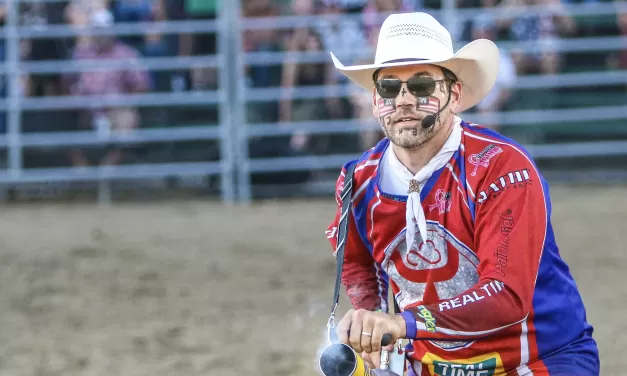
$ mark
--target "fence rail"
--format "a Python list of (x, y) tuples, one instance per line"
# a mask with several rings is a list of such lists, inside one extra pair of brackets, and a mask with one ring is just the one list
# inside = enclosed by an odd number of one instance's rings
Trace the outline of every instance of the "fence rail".
[[(497, 7), (487, 8), (445, 9), (441, 10), (435, 9), (422, 9), (437, 18), (443, 18), (447, 12), (454, 14), (455, 22), (470, 20), (477, 17), (478, 13), (491, 15), (497, 19), (505, 19), (519, 14), (536, 15), (559, 12), (579, 17), (615, 14), (619, 10), (627, 7), (619, 2), (611, 3), (599, 2), (592, 5), (584, 3), (577, 4), (543, 5), (517, 6), (506, 8)], [(359, 14), (347, 15), (326, 14), (311, 16), (292, 16), (247, 18), (244, 26), (244, 30), (279, 29), (290, 29), (296, 27), (314, 27), (323, 22), (336, 22), (342, 20), (359, 20), (364, 17)], [(390, 13), (381, 12), (373, 20), (383, 21)]]
[[(323, 23), (362, 19), (360, 15), (323, 15), (241, 19), (241, 0), (221, 1), (216, 20), (195, 20), (129, 23), (119, 24), (109, 29), (94, 29), (64, 25), (49, 25), (45, 27), (20, 26), (17, 4), (30, 2), (59, 3), (68, 0), (8, 0), (7, 5), (6, 26), (0, 30), (0, 38), (6, 38), (6, 61), (0, 65), (0, 73), (7, 76), (8, 92), (5, 100), (0, 100), (0, 110), (7, 112), (8, 132), (0, 138), (0, 147), (8, 151), (8, 168), (0, 173), (0, 184), (7, 186), (18, 183), (100, 181), (103, 193), (107, 188), (106, 182), (114, 180), (182, 176), (219, 175), (223, 200), (228, 203), (237, 199), (244, 202), (250, 199), (250, 174), (256, 173), (339, 168), (346, 160), (359, 156), (344, 154), (287, 158), (249, 158), (248, 147), (251, 138), (287, 136), (297, 130), (312, 134), (347, 134), (377, 128), (376, 124), (355, 120), (338, 120), (248, 124), (245, 116), (247, 105), (252, 102), (264, 103), (286, 99), (303, 99), (350, 96), (355, 88), (349, 84), (287, 89), (281, 88), (248, 88), (242, 79), (245, 66), (281, 65), (286, 61), (301, 63), (331, 63), (328, 51), (312, 53), (270, 52), (244, 52), (242, 48), (242, 33), (247, 30), (288, 29), (307, 26), (316, 27)], [(200, 67), (217, 69), (219, 89), (212, 90), (160, 93), (145, 93), (96, 97), (74, 96), (35, 98), (21, 96), (20, 75), (64, 74), (126, 68), (130, 66), (148, 70), (184, 70)], [(215, 56), (187, 56), (142, 58), (138, 61), (120, 60), (96, 61), (20, 61), (20, 40), (27, 39), (72, 38), (77, 36), (98, 35), (136, 36), (155, 31), (162, 34), (190, 34), (211, 33), (217, 35), (217, 52)], [(37, 111), (99, 108), (105, 106), (167, 107), (196, 106), (218, 106), (219, 124), (156, 129), (140, 129), (129, 135), (100, 138), (94, 131), (22, 133), (22, 115), (24, 111)], [(114, 144), (174, 143), (212, 139), (219, 144), (220, 162), (208, 162), (145, 164), (87, 168), (78, 172), (71, 168), (24, 169), (22, 154), (25, 148), (83, 146)], [(557, 125), (572, 122), (612, 120), (627, 120), (627, 101), (625, 105), (562, 109), (544, 109), (473, 114), (468, 119), (487, 125), (496, 124), (523, 129), (540, 123)], [(591, 86), (598, 89), (627, 84), (627, 70), (619, 70), (546, 75), (521, 76), (513, 87), (518, 90), (557, 89)], [(627, 141), (594, 142), (528, 145), (531, 154), (538, 158), (588, 157), (627, 154)], [(587, 4), (573, 4), (556, 7), (536, 6), (526, 7), (481, 9), (481, 13), (489, 13), (499, 20), (523, 13), (527, 15), (564, 11), (574, 17), (606, 16), (614, 14), (625, 5), (618, 3), (599, 3), (592, 7)], [(551, 51), (562, 53), (594, 52), (603, 53), (627, 49), (627, 37), (622, 36), (556, 39), (551, 42)], [(449, 26), (475, 18), (478, 9), (456, 9), (454, 0), (443, 0), (441, 10), (426, 10)], [(352, 51), (336, 51), (342, 59), (371, 59), (373, 49), (355, 47)], [(497, 42), (501, 48), (531, 52), (539, 49), (537, 42)], [(381, 21), (388, 14), (379, 14)], [(458, 47), (466, 42), (457, 41)]]
[(0, 183), (34, 183), (92, 181), (103, 180), (107, 181), (112, 180), (122, 180), (148, 178), (160, 178), (166, 176), (172, 176), (176, 177), (185, 176), (191, 176), (214, 175), (222, 174), (225, 167), (223, 162), (195, 162), (191, 163), (163, 163), (156, 165), (151, 164), (121, 165), (114, 168), (108, 166), (96, 167), (85, 167), (78, 171), (72, 168), (58, 167), (60, 168), (31, 169), (16, 171), (0, 172)]
[[(475, 113), (469, 116), (469, 120), (487, 126), (494, 125), (518, 127), (524, 127), (538, 124), (609, 120), (619, 120), (627, 117), (627, 105), (623, 106), (610, 106), (574, 109), (530, 110), (481, 113)], [(287, 122), (278, 124), (270, 123), (250, 124), (247, 128), (248, 136), (253, 137), (287, 136), (292, 134), (295, 130), (311, 134), (339, 134), (356, 133), (363, 130), (378, 130), (380, 125), (356, 120), (321, 120), (317, 121)], [(623, 152), (627, 154), (627, 149)]]
[[(19, 70), (23, 73), (47, 74), (52, 73), (74, 73), (115, 69), (127, 69), (131, 63), (141, 69), (148, 70), (164, 70), (187, 69), (197, 67), (205, 67), (224, 68), (224, 57), (219, 56), (157, 57), (142, 58), (141, 61), (134, 61), (127, 59), (111, 59), (106, 61), (92, 60), (74, 60), (70, 61), (66, 60), (62, 60), (42, 61), (38, 62), (28, 61), (20, 63)], [(6, 73), (6, 68), (3, 64), (0, 68), (0, 73)]]
[[(190, 126), (186, 127), (182, 127), (158, 129), (139, 129), (131, 133), (124, 135), (120, 135), (112, 134), (106, 137), (102, 137), (90, 131), (69, 131), (25, 133), (20, 136), (20, 143), (23, 147), (70, 146), (79, 146), (100, 145), (104, 143), (111, 144), (139, 144), (169, 142), (193, 141), (204, 140), (219, 140), (222, 136), (224, 126)], [(10, 143), (7, 135), (0, 137), (0, 147), (8, 147)]]
[[(551, 41), (550, 51), (560, 53), (570, 52), (613, 51), (627, 46), (627, 37), (621, 36), (616, 36), (612, 37), (591, 37), (564, 39), (558, 39)], [(294, 63), (304, 63), (308, 62), (317, 63), (329, 62), (329, 52), (256, 52), (246, 54), (245, 59), (247, 64), (259, 66), (264, 65), (274, 65), (281, 64), (287, 59)], [(518, 42), (504, 41), (502, 42), (497, 42), (498, 47), (508, 50), (517, 50), (523, 52), (535, 52), (543, 49), (537, 42), (533, 41)], [(348, 52), (337, 51), (337, 55), (341, 58), (359, 59), (374, 56), (374, 50), (367, 48), (356, 48)], [(467, 42), (462, 41), (456, 43), (458, 48), (464, 45)]]

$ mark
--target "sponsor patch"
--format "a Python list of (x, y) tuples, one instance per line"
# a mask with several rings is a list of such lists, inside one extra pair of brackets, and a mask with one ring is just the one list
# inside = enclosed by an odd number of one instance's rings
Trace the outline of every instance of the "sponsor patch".
[(493, 352), (487, 354), (465, 359), (446, 360), (432, 353), (426, 353), (422, 358), (421, 362), (428, 365), (430, 375), (436, 376), (504, 376), (505, 372), (501, 357), (498, 352)]
[(417, 315), (424, 321), (426, 329), (426, 331), (432, 332), (436, 332), (436, 320), (431, 313), (425, 306), (421, 305), (417, 307)]
[(471, 163), (474, 167), (473, 171), (471, 172), (471, 176), (476, 176), (479, 167), (487, 168), (491, 159), (503, 151), (501, 147), (493, 144), (490, 144), (479, 153), (470, 155), (468, 158), (469, 163)]
[(440, 312), (465, 306), (468, 304), (491, 297), (498, 294), (504, 290), (505, 284), (502, 282), (495, 280), (484, 285), (478, 290), (471, 292), (465, 293), (459, 297), (443, 301), (439, 303), (439, 310)]
[(439, 213), (442, 214), (451, 210), (451, 198), (452, 197), (451, 192), (446, 192), (441, 189), (437, 189), (435, 196), (435, 203), (429, 205), (429, 212), (435, 209), (438, 209)]
[(477, 202), (481, 204), (490, 198), (495, 198), (507, 190), (513, 188), (523, 188), (532, 183), (528, 169), (523, 169), (521, 170), (516, 170), (509, 172), (493, 181), (488, 188), (479, 192), (477, 196), (478, 197)]
[(509, 234), (510, 234), (515, 224), (511, 209), (507, 209), (504, 213), (499, 213), (499, 217), (501, 220), (501, 233), (504, 237), (501, 239), (497, 245), (494, 255), (496, 257), (495, 272), (499, 274), (504, 277), (505, 275), (505, 268), (507, 267), (508, 257), (508, 251), (510, 238)]

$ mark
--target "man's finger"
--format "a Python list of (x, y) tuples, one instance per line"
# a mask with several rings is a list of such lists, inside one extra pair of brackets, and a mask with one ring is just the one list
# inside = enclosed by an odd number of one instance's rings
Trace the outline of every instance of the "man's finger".
[(374, 329), (373, 325), (373, 321), (371, 315), (365, 314), (364, 317), (362, 327), (361, 346), (363, 350), (368, 353), (373, 352), (372, 347), (373, 329)]
[(353, 311), (352, 309), (347, 312), (338, 324), (336, 330), (337, 337), (340, 343), (349, 344), (349, 331), (351, 327)]
[(381, 349), (381, 342), (383, 334), (384, 334), (382, 328), (381, 330), (380, 326), (374, 326), (371, 341), (371, 351), (373, 352), (380, 351)]
[(362, 330), (363, 324), (362, 318), (364, 314), (359, 310), (353, 313), (350, 327), (349, 340), (350, 345), (357, 353), (364, 351), (361, 345)]
[(365, 352), (362, 352), (361, 355), (367, 367), (368, 367), (371, 369), (377, 368), (379, 366), (373, 361), (375, 360), (374, 357), (375, 353), (370, 354)]
[(370, 333), (373, 331), (369, 330), (363, 330), (362, 337), (361, 335), (360, 344), (363, 352), (370, 353), (373, 351), (371, 341), (372, 341), (372, 337), (371, 335), (367, 335), (364, 333)]
[(380, 366), (381, 357), (381, 353), (377, 351), (376, 351), (369, 354), (371, 364), (373, 365), (373, 368), (379, 368)]

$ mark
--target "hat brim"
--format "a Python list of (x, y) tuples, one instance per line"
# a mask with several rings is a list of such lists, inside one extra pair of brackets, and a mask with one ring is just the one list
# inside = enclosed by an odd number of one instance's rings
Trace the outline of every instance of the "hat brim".
[(371, 90), (375, 88), (373, 77), (374, 72), (381, 68), (428, 64), (441, 66), (448, 69), (454, 73), (463, 85), (463, 89), (459, 112), (463, 112), (479, 103), (489, 92), (495, 84), (499, 68), (500, 58), (498, 47), (492, 41), (485, 39), (477, 39), (467, 44), (451, 57), (443, 60), (423, 60), (396, 62), (391, 63), (344, 66), (331, 51), (331, 56), (336, 69), (358, 85), (366, 89)]

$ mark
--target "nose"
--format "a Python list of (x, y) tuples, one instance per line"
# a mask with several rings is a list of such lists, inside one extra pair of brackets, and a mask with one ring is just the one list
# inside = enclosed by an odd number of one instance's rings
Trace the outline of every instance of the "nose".
[(412, 94), (408, 91), (407, 83), (403, 83), (399, 92), (395, 99), (395, 103), (397, 107), (413, 106), (415, 103), (415, 99)]

